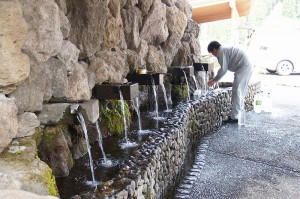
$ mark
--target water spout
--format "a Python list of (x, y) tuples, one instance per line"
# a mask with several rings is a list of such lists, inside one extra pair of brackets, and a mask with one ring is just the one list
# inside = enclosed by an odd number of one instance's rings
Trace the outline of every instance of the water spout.
[(201, 90), (199, 89), (198, 82), (196, 79), (195, 75), (192, 75), (192, 78), (194, 82), (196, 90), (195, 88), (195, 90), (193, 94), (197, 96), (201, 95)]
[(91, 148), (89, 143), (88, 132), (87, 134), (87, 129), (83, 115), (80, 113), (78, 113), (77, 116), (77, 118), (80, 124), (85, 136), (87, 149), (88, 151), (90, 166), (90, 168), (92, 176), (92, 181), (91, 183), (87, 182), (92, 185), (96, 185), (98, 184), (96, 180), (95, 181), (94, 168), (93, 161), (90, 148)]
[(121, 104), (121, 109), (123, 116), (124, 127), (125, 137), (125, 142), (127, 143), (129, 142), (127, 132), (127, 122), (125, 113), (125, 109), (123, 95), (121, 90), (119, 87), (119, 92)]
[(98, 135), (98, 143), (102, 153), (103, 159), (103, 163), (104, 165), (108, 165), (109, 167), (109, 161), (107, 159), (105, 152), (103, 148), (103, 140), (102, 135), (100, 130), (98, 121), (96, 121), (95, 125)]
[(188, 80), (186, 74), (187, 73), (183, 70), (182, 70), (184, 74), (185, 79), (187, 87), (188, 97), (188, 101), (190, 101), (190, 93)]
[(135, 111), (136, 111), (138, 118), (138, 122), (139, 132), (143, 131), (142, 130), (142, 128), (140, 116), (139, 102), (139, 98), (138, 97), (134, 99), (136, 100), (134, 102), (136, 103), (133, 103)]
[(159, 118), (158, 111), (158, 106), (157, 93), (156, 92), (154, 79), (151, 77), (152, 87), (154, 96), (155, 104), (155, 110), (156, 118)]
[(166, 108), (166, 112), (170, 112), (168, 105), (168, 101), (166, 91), (164, 84), (160, 84), (163, 92), (165, 102)]
[(120, 88), (119, 89), (120, 98), (121, 104), (121, 108), (123, 116), (124, 127), (125, 137), (125, 142), (123, 143), (121, 143), (121, 147), (124, 148), (136, 147), (138, 144), (134, 142), (130, 142), (128, 138), (128, 134), (127, 123), (125, 112), (124, 100), (122, 92)]

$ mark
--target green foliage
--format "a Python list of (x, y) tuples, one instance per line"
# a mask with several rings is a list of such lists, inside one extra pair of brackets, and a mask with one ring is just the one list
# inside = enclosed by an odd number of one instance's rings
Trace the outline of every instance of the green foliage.
[(287, 17), (296, 19), (300, 19), (300, 1), (298, 0), (283, 0), (283, 6), (282, 15)]
[[(101, 127), (104, 132), (113, 133), (121, 134), (124, 130), (124, 126), (123, 115), (121, 105), (121, 101), (119, 100), (109, 100), (105, 106), (100, 106), (100, 112), (101, 118), (100, 116)], [(124, 101), (124, 109), (127, 123), (128, 127), (131, 122), (131, 115), (129, 109), (129, 107), (126, 101)]]

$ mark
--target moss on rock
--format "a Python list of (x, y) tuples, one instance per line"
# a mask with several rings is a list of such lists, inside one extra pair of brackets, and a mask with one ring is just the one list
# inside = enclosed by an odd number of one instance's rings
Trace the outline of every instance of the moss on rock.
[[(46, 195), (59, 196), (57, 188), (55, 179), (49, 166), (44, 162), (39, 159), (37, 155), (37, 150), (35, 140), (29, 137), (24, 138), (19, 138), (14, 140), (8, 148), (0, 154), (0, 173), (7, 175), (19, 183), (22, 190), (30, 192), (41, 195)], [(15, 146), (24, 147), (23, 151), (19, 153), (10, 153), (9, 147), (17, 147)], [(1, 175), (0, 180), (1, 182)]]
[(171, 90), (172, 96), (173, 99), (184, 100), (182, 99), (187, 99), (188, 95), (188, 89), (187, 85), (173, 85), (172, 88), (172, 92)]
[[(102, 132), (106, 134), (112, 134), (116, 133), (117, 134), (121, 134), (124, 130), (124, 126), (123, 115), (121, 105), (121, 101), (119, 100), (109, 100), (105, 102), (107, 103), (105, 104), (100, 106), (100, 118), (99, 118), (101, 125), (100, 124), (101, 130)], [(127, 124), (129, 126), (131, 122), (131, 114), (129, 108), (129, 107), (126, 101), (124, 101), (124, 108)]]

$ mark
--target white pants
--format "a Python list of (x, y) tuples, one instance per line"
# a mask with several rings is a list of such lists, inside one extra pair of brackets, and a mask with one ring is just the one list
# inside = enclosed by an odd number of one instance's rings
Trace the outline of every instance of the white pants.
[(251, 77), (253, 71), (253, 67), (252, 66), (249, 66), (245, 67), (241, 68), (243, 69), (237, 70), (234, 74), (234, 80), (232, 90), (232, 108), (230, 116), (233, 119), (237, 119), (239, 111), (242, 109), (244, 109), (244, 106), (245, 96), (247, 92), (249, 81)]

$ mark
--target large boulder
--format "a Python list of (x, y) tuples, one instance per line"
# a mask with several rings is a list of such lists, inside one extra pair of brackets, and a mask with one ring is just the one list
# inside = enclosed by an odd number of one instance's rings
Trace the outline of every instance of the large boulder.
[(85, 0), (66, 0), (66, 6), (69, 11), (67, 16), (70, 22), (71, 26), (70, 35), (69, 40), (76, 45), (80, 52), (80, 58), (90, 57), (95, 54), (95, 53), (100, 47), (103, 42), (103, 38), (106, 21), (106, 16), (108, 11), (104, 2), (94, 3), (98, 0), (91, 0), (93, 1)]
[(28, 25), (28, 30), (23, 48), (22, 49), (30, 58), (30, 62), (31, 64), (29, 77), (21, 84), (18, 87), (11, 95), (16, 98), (16, 103), (19, 113), (41, 111), (46, 90), (46, 86), (47, 74), (45, 62), (51, 57), (56, 55), (59, 51), (62, 45), (63, 38), (61, 30), (60, 17), (59, 13), (60, 11), (54, 0), (47, 1), (47, 0), (24, 0), (20, 2), (22, 6), (23, 15)]
[(56, 126), (50, 126), (45, 128), (43, 132), (42, 142), (39, 146), (39, 157), (49, 165), (53, 171), (53, 175), (57, 177), (64, 177), (69, 175), (69, 172), (73, 165), (74, 164), (73, 159), (71, 152), (69, 148), (69, 144), (71, 144), (67, 141), (70, 140), (70, 134), (69, 134), (67, 126), (63, 125), (60, 125)]
[(191, 51), (190, 46), (188, 42), (183, 41), (180, 43), (182, 43), (181, 47), (178, 50), (177, 54), (175, 56), (173, 61), (171, 65), (174, 66), (187, 66), (191, 64), (189, 57), (189, 56), (191, 53)]
[(101, 52), (97, 52), (96, 57), (92, 58), (90, 63), (89, 70), (93, 71), (95, 73), (96, 77), (96, 84), (100, 84), (106, 81), (114, 82), (118, 83), (122, 83), (129, 71), (129, 68), (127, 64), (127, 57), (125, 52), (121, 51), (103, 51)]
[(167, 71), (167, 67), (166, 67), (164, 54), (162, 50), (156, 48), (155, 46), (149, 45), (149, 49), (146, 60), (147, 64), (147, 70), (150, 71), (160, 73), (166, 73)]
[(18, 122), (17, 113), (18, 111), (14, 99), (9, 98), (5, 97), (5, 95), (1, 93), (0, 94), (0, 108), (1, 112), (0, 117), (0, 138), (1, 136), (0, 143), (0, 152), (4, 150), (3, 149), (7, 147), (13, 138), (17, 135), (18, 129)]
[(127, 47), (130, 49), (137, 49), (140, 43), (140, 39), (139, 30), (142, 23), (142, 19), (141, 12), (138, 8), (134, 6), (135, 7), (130, 7), (127, 9), (123, 9), (122, 12), (122, 16), (124, 27), (125, 38), (127, 43)]
[(4, 92), (6, 94), (10, 93), (15, 90), (17, 85), (21, 83), (22, 81), (28, 77), (30, 71), (29, 58), (21, 52), (22, 45), (23, 46), (27, 31), (27, 25), (23, 17), (20, 3), (16, 0), (12, 0), (10, 1), (0, 1), (0, 65), (0, 92)]
[(40, 122), (35, 114), (30, 112), (25, 112), (25, 113), (18, 115), (19, 127), (19, 129), (16, 137), (24, 137), (33, 135), (35, 132), (35, 128), (39, 126), (40, 124)]
[[(108, 4), (108, 9), (109, 11), (107, 15), (107, 19), (104, 31), (104, 38), (103, 42), (101, 46), (101, 50), (111, 49), (112, 48), (119, 45), (122, 41), (123, 36), (124, 38), (123, 24), (121, 15), (120, 10), (120, 4), (119, 0), (110, 0)], [(122, 45), (121, 45), (123, 50), (124, 46)]]
[(46, 125), (54, 125), (67, 123), (71, 125), (74, 119), (74, 115), (71, 115), (70, 108), (71, 104), (65, 103), (54, 103), (52, 104), (45, 104), (43, 107), (42, 111), (37, 115), (39, 120), (40, 120), (41, 124)]
[(160, 2), (162, 1), (158, 0), (154, 0), (153, 4), (148, 14), (144, 17), (143, 22), (143, 24), (140, 31), (140, 37), (145, 40), (148, 44), (156, 46), (161, 44), (167, 40), (169, 34), (167, 25), (166, 12), (166, 5)]
[(22, 0), (20, 2), (22, 6), (23, 15), (28, 25), (28, 30), (23, 50), (30, 58), (31, 64), (34, 63), (39, 65), (47, 60), (52, 56), (56, 55), (61, 47), (63, 39), (61, 29), (59, 9), (56, 3), (52, 0)]
[(44, 97), (46, 89), (46, 83), (47, 77), (46, 68), (44, 64), (40, 65), (36, 65), (34, 64), (32, 65), (31, 66), (31, 71), (29, 77), (23, 83), (18, 86), (17, 90), (10, 94), (10, 96), (16, 98), (15, 102), (18, 108), (18, 113), (20, 114), (24, 112), (33, 112), (40, 111), (42, 110), (43, 102)]
[[(22, 190), (36, 194), (41, 195), (48, 196), (46, 195), (58, 196), (58, 193), (55, 180), (51, 170), (48, 165), (40, 160), (37, 156), (37, 150), (35, 141), (29, 137), (25, 138), (19, 138), (14, 140), (0, 155), (0, 197), (4, 190), (10, 189), (13, 190)], [(14, 183), (9, 186), (4, 182), (9, 182)], [(13, 198), (8, 195), (7, 197)]]
[(59, 58), (51, 58), (45, 63), (48, 75), (47, 80), (47, 84), (48, 88), (44, 99), (48, 101), (52, 97), (57, 100), (61, 99), (68, 100), (86, 100), (90, 98), (91, 94), (88, 79), (88, 75), (82, 65), (78, 61), (79, 51), (74, 44), (68, 41), (64, 41), (61, 49), (57, 56)]
[(177, 0), (174, 2), (176, 7), (184, 13), (185, 13), (185, 14), (189, 20), (190, 19), (192, 18), (192, 7), (189, 3), (189, 1), (185, 0)]
[(149, 50), (147, 43), (145, 40), (141, 40), (140, 44), (137, 49), (133, 50), (129, 49), (127, 49), (127, 61), (131, 72), (133, 72), (137, 70), (138, 69), (142, 68), (146, 68), (146, 58), (148, 54), (148, 50)]

